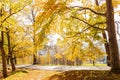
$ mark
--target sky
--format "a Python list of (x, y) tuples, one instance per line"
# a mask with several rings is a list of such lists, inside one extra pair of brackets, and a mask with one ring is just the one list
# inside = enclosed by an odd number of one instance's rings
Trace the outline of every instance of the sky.
[[(117, 8), (114, 9), (115, 12), (118, 12), (119, 11), (119, 13), (115, 13), (114, 18), (115, 18), (115, 21), (119, 21), (120, 22), (120, 5)], [(120, 40), (120, 36), (117, 34), (117, 40)], [(119, 24), (119, 27), (120, 27), (120, 24)], [(116, 31), (117, 31), (117, 28), (116, 28)], [(119, 30), (120, 33), (120, 30)], [(117, 25), (116, 25), (117, 26)], [(120, 28), (119, 28), (120, 29)]]
[(56, 44), (58, 40), (58, 39), (63, 40), (63, 39), (60, 35), (56, 33), (57, 34), (51, 34), (47, 35), (47, 36), (49, 40), (47, 44), (48, 46), (52, 46), (56, 45)]

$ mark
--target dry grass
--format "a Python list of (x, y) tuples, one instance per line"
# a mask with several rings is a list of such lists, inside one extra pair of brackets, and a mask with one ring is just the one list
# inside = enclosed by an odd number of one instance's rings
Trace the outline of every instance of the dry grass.
[(43, 70), (39, 70), (25, 69), (21, 69), (19, 70), (18, 70), (10, 74), (6, 79), (1, 79), (4, 80), (42, 80), (47, 77), (49, 77), (60, 72), (55, 71), (49, 71)]

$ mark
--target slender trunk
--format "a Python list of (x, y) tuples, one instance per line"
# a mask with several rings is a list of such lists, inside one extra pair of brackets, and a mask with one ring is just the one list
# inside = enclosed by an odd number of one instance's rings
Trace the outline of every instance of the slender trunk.
[(34, 40), (33, 41), (34, 45), (34, 49), (33, 60), (33, 65), (37, 64), (36, 51), (37, 53), (36, 48), (36, 32), (35, 21), (33, 25), (34, 29)]
[(1, 35), (0, 48), (2, 55), (2, 67), (3, 71), (2, 72), (4, 78), (8, 77), (7, 76), (7, 69), (6, 56), (4, 49), (4, 35), (3, 31), (1, 31)]
[(12, 71), (15, 71), (16, 69), (14, 61), (14, 57), (13, 59), (11, 56), (10, 61), (12, 69)]
[(95, 66), (95, 61), (93, 59), (93, 66)]
[(107, 38), (104, 30), (102, 33), (103, 37), (106, 41), (104, 44), (107, 55), (107, 66), (110, 66), (111, 65), (110, 60), (110, 53), (109, 44), (107, 40)]
[(37, 59), (36, 55), (37, 51), (36, 44), (36, 23), (35, 25), (36, 20), (35, 19), (36, 13), (33, 7), (31, 10), (32, 19), (33, 23), (33, 30), (34, 28), (33, 32), (33, 36), (34, 36), (33, 40), (34, 48), (33, 61), (33, 65), (36, 64), (37, 64)]
[(107, 23), (107, 28), (109, 39), (110, 55), (111, 53), (110, 57), (111, 63), (111, 71), (114, 72), (120, 72), (119, 58), (119, 54), (117, 41), (116, 36), (115, 28), (114, 19), (114, 12), (112, 2), (112, 0), (106, 0), (107, 13), (106, 17)]
[(35, 65), (37, 61), (36, 58), (35, 54), (33, 54), (33, 65)]
[(11, 46), (10, 39), (9, 31), (5, 34), (7, 34), (8, 48), (8, 58), (10, 59), (10, 63), (11, 65), (12, 71), (15, 71), (16, 70), (14, 60), (13, 55), (11, 50)]
[(7, 59), (7, 63), (9, 66), (10, 62), (10, 59), (8, 54)]
[(17, 64), (17, 59), (15, 54), (14, 59), (14, 63)]

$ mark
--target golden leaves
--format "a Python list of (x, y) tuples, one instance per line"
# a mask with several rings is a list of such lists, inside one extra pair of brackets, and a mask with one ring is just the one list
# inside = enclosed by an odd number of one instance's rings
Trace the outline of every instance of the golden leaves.
[(118, 0), (112, 0), (113, 5), (114, 7), (118, 7), (119, 4), (120, 6), (120, 1)]
[(57, 53), (53, 56), (58, 59), (62, 58), (61, 54)]

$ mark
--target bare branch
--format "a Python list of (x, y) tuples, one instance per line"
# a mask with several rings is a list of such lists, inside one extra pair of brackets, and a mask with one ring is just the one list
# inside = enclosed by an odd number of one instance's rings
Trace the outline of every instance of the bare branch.
[(34, 9), (33, 7), (31, 10), (32, 20), (34, 24), (35, 20), (36, 22), (35, 17), (37, 13)]
[(101, 30), (105, 30), (107, 29), (100, 28), (95, 26), (95, 25), (104, 24), (107, 22), (100, 22), (96, 23), (93, 25), (92, 25), (85, 21), (76, 17), (72, 16), (71, 17), (80, 21), (84, 23), (93, 28), (95, 28)]

